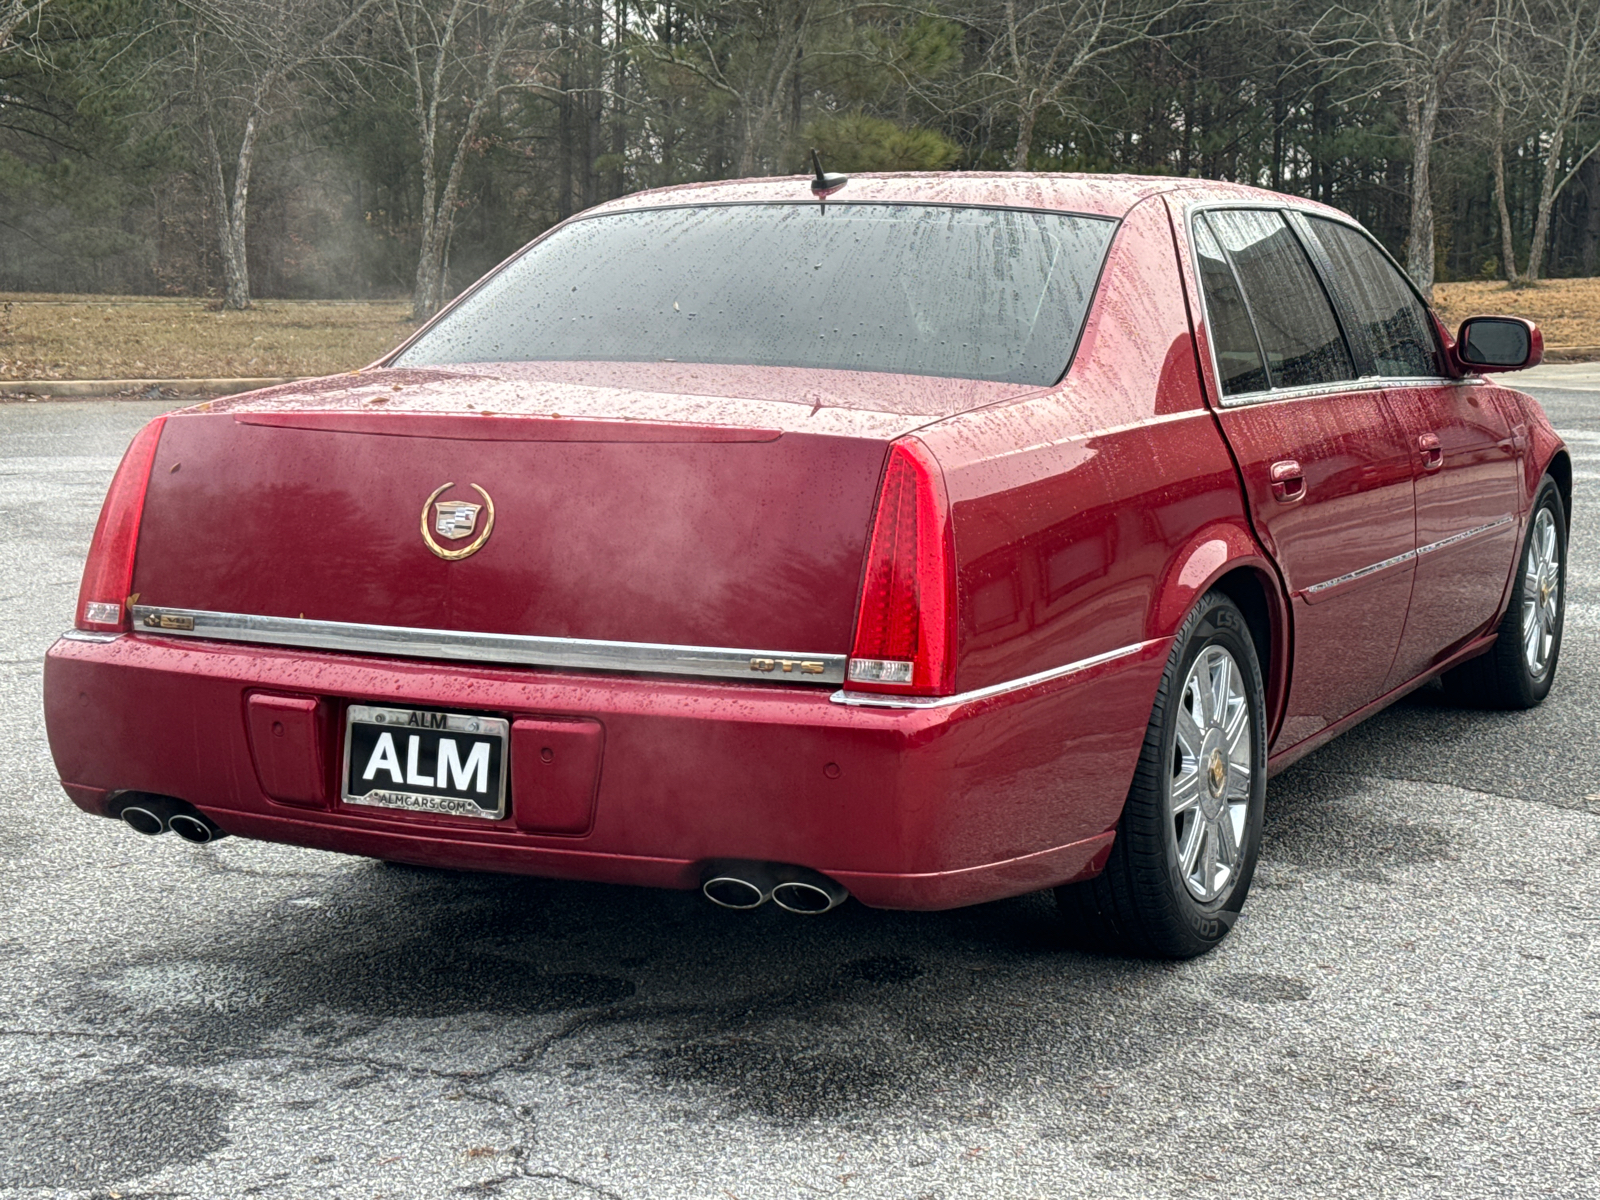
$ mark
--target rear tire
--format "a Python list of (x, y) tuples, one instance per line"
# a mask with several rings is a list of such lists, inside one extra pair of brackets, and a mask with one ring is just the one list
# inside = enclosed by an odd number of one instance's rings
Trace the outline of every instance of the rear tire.
[(1443, 681), (1448, 695), (1462, 705), (1486, 709), (1521, 710), (1539, 705), (1551, 689), (1559, 658), (1564, 620), (1567, 529), (1564, 507), (1556, 485), (1547, 475), (1541, 482), (1519, 558), (1508, 605), (1498, 627), (1498, 637), (1488, 652), (1444, 674)]
[(1264, 690), (1254, 644), (1242, 612), (1228, 596), (1214, 591), (1203, 596), (1178, 630), (1155, 700), (1134, 777), (1105, 870), (1093, 880), (1056, 889), (1057, 904), (1068, 938), (1088, 949), (1141, 957), (1190, 958), (1208, 951), (1227, 934), (1244, 902), (1259, 852), (1266, 783)]

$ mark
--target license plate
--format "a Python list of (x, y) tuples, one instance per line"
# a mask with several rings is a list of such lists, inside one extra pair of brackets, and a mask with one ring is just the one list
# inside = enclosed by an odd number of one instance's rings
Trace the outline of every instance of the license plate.
[(348, 804), (501, 820), (505, 813), (506, 750), (509, 724), (505, 719), (477, 715), (359, 705), (351, 705), (347, 712), (342, 800)]

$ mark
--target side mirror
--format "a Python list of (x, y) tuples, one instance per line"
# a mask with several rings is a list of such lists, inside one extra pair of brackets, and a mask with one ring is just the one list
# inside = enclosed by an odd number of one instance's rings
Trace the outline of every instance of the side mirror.
[(1533, 322), (1520, 318), (1496, 316), (1476, 316), (1463, 321), (1457, 338), (1456, 353), (1461, 365), (1469, 372), (1491, 372), (1519, 370), (1538, 365), (1543, 355), (1542, 335)]

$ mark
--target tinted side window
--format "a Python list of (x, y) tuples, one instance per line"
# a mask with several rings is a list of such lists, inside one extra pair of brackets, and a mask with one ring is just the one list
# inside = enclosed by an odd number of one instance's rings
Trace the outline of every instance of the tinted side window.
[(1236, 210), (1207, 213), (1206, 218), (1232, 261), (1254, 321), (1266, 359), (1272, 387), (1279, 388), (1331, 383), (1354, 378), (1354, 365), (1331, 307), (1302, 247), (1280, 213), (1262, 210)]
[(1352, 338), (1364, 338), (1374, 361), (1374, 372), (1381, 376), (1434, 376), (1442, 374), (1436, 359), (1437, 352), (1428, 314), (1405, 281), (1378, 248), (1356, 230), (1333, 221), (1309, 217), (1307, 224), (1331, 261), (1353, 320)]
[(1249, 312), (1238, 290), (1233, 273), (1220, 247), (1202, 218), (1194, 222), (1194, 246), (1204, 292), (1213, 350), (1224, 393), (1232, 395), (1267, 389), (1268, 382)]

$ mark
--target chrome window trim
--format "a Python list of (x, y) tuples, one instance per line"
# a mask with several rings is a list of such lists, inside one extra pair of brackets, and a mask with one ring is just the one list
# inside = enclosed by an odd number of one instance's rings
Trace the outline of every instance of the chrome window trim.
[[(847, 655), (804, 653), (426, 629), (218, 612), (138, 604), (131, 609), (135, 633), (465, 662), (745, 680), (749, 682), (843, 684)], [(821, 670), (801, 670), (819, 664)]]
[(1332, 384), (1321, 384), (1246, 393), (1220, 398), (1219, 405), (1225, 409), (1280, 401), (1305, 399), (1331, 395), (1344, 395), (1369, 391), (1383, 391), (1409, 387), (1433, 387), (1483, 382), (1480, 377), (1458, 380), (1439, 377), (1389, 377), (1365, 376)]
[(841, 690), (832, 694), (831, 701), (838, 704), (856, 707), (878, 707), (896, 709), (939, 709), (960, 706), (1056, 680), (1142, 651), (1164, 639), (1149, 639), (1058, 667), (1045, 670), (1012, 680), (949, 696), (905, 696)]
[(1516, 517), (1507, 515), (1486, 524), (1463, 531), (1448, 537), (1358, 569), (1335, 578), (1306, 587), (1303, 592), (1308, 595), (1317, 595), (1325, 591), (1427, 555), (1514, 523)]
[[(1342, 213), (1336, 214), (1280, 202), (1240, 200), (1236, 201), (1217, 200), (1187, 206), (1185, 214), (1185, 228), (1188, 239), (1187, 251), (1207, 344), (1211, 393), (1218, 407), (1226, 409), (1285, 400), (1299, 400), (1339, 394), (1402, 387), (1432, 387), (1483, 382), (1482, 376), (1457, 379), (1445, 376), (1364, 377), (1332, 383), (1273, 389), (1231, 395), (1225, 394), (1217, 367), (1214, 336), (1204, 284), (1197, 268), (1194, 231), (1194, 217), (1207, 212), (1245, 209), (1273, 211), (1283, 214), (1296, 214), (1330, 220), (1348, 226), (1373, 243), (1400, 274), (1427, 309), (1432, 310), (1416, 291), (1415, 285), (1393, 259), (1358, 222)], [(1312, 266), (1320, 277), (1321, 272), (1314, 260)], [(1335, 320), (1343, 322), (1336, 308)]]

